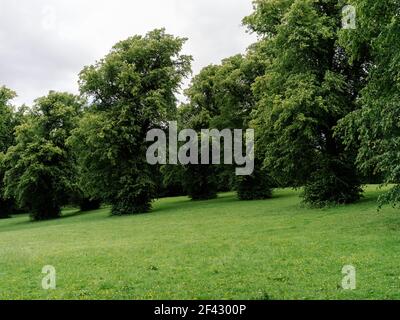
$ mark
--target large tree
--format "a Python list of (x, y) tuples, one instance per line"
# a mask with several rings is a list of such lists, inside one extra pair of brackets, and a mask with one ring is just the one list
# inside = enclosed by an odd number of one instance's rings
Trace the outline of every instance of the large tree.
[(358, 109), (348, 115), (340, 124), (338, 128), (338, 135), (343, 136), (348, 147), (358, 147), (357, 163), (360, 170), (367, 174), (371, 173), (383, 177), (386, 184), (396, 184), (393, 188), (380, 199), (382, 204), (387, 203), (400, 205), (400, 155), (399, 151), (400, 143), (400, 25), (399, 15), (400, 5), (398, 0), (377, 1), (369, 0), (355, 0), (351, 2), (357, 8), (357, 28), (351, 32), (342, 31), (340, 35), (340, 42), (345, 48), (353, 64), (361, 60), (364, 68), (368, 72), (367, 83), (358, 97)]
[(6, 199), (4, 196), (4, 186), (3, 181), (5, 172), (4, 163), (4, 155), (7, 151), (14, 143), (15, 128), (18, 122), (17, 114), (14, 109), (10, 102), (17, 95), (13, 91), (3, 86), (4, 87), (0, 87), (0, 218), (5, 218), (9, 216), (14, 208), (14, 203), (13, 199)]
[(15, 121), (13, 109), (12, 105), (10, 104), (10, 100), (16, 97), (16, 93), (13, 91), (3, 86), (0, 89), (0, 152), (5, 153), (10, 146), (14, 143), (14, 133)]
[[(187, 126), (198, 131), (202, 129), (248, 129), (251, 113), (255, 105), (255, 99), (251, 88), (256, 77), (262, 74), (263, 65), (259, 63), (251, 47), (247, 55), (236, 55), (223, 60), (220, 65), (211, 65), (206, 67), (194, 78), (190, 87), (186, 92), (190, 103), (181, 110), (182, 123)], [(235, 168), (231, 165), (208, 166), (204, 165), (199, 168), (195, 165), (190, 165), (185, 168), (186, 177), (185, 184), (192, 198), (198, 198), (202, 199), (215, 197), (216, 190), (225, 191), (236, 187), (240, 199), (266, 198), (272, 194), (267, 182), (268, 176), (259, 165), (252, 176), (241, 177), (235, 180)]]
[[(202, 69), (201, 72), (192, 79), (191, 86), (184, 92), (189, 100), (188, 104), (181, 106), (179, 111), (178, 122), (180, 129), (192, 129), (199, 133), (204, 129), (210, 128), (210, 122), (212, 117), (216, 115), (218, 111), (218, 107), (214, 98), (214, 78), (218, 68), (217, 66), (211, 65)], [(183, 172), (182, 176), (184, 189), (192, 200), (204, 200), (216, 198), (218, 190), (218, 183), (216, 167), (210, 164), (189, 164), (182, 167)], [(201, 137), (199, 134), (199, 141)]]
[(34, 220), (45, 220), (59, 217), (62, 206), (68, 203), (70, 195), (76, 190), (74, 164), (70, 148), (66, 145), (66, 141), (70, 135), (71, 131), (75, 126), (77, 118), (81, 111), (83, 102), (72, 94), (64, 93), (50, 92), (48, 96), (37, 99), (33, 108), (26, 121), (17, 128), (15, 145), (9, 149), (4, 159), (4, 164), (6, 171), (4, 180), (5, 186), (5, 195), (10, 198), (15, 198), (20, 206), (29, 209)]
[(159, 170), (146, 162), (146, 135), (149, 130), (162, 127), (167, 120), (174, 120), (176, 115), (176, 95), (182, 80), (190, 71), (191, 56), (181, 55), (182, 46), (187, 40), (167, 34), (164, 29), (151, 31), (146, 36), (135, 36), (116, 44), (108, 55), (94, 65), (85, 68), (80, 75), (80, 91), (92, 101), (90, 109), (80, 122), (80, 126), (74, 133), (71, 143), (76, 151), (81, 172), (81, 184), (87, 194), (101, 198), (112, 205), (112, 214), (117, 215), (143, 213), (151, 210), (151, 202), (156, 196), (155, 175), (153, 170)]
[(361, 192), (360, 184), (354, 161), (354, 150), (346, 150), (339, 138), (334, 136), (334, 129), (338, 121), (356, 108), (355, 101), (362, 79), (363, 69), (358, 65), (350, 65), (343, 49), (338, 42), (338, 31), (341, 26), (342, 17), (340, 1), (326, 0), (258, 0), (254, 2), (255, 12), (244, 20), (247, 25), (261, 36), (259, 47), (259, 59), (265, 62), (265, 74), (257, 79), (253, 89), (259, 101), (254, 116), (254, 124), (259, 132), (257, 145), (265, 154), (265, 166), (282, 185), (298, 187), (305, 186), (304, 198), (307, 203), (320, 206), (329, 203), (350, 203), (359, 199)]

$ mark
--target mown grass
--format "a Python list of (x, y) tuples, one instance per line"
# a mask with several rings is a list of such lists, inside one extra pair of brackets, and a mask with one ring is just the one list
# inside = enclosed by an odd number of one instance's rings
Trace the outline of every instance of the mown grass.
[[(364, 199), (357, 204), (323, 209), (310, 209), (302, 206), (297, 191), (277, 190), (273, 199), (265, 201), (239, 202), (233, 193), (224, 194), (215, 200), (203, 202), (191, 202), (185, 197), (158, 200), (151, 214), (121, 217), (110, 217), (108, 208), (84, 214), (71, 210), (64, 212), (63, 219), (33, 224), (26, 215), (0, 221), (0, 299), (400, 299), (400, 211), (388, 207), (377, 213), (376, 201), (380, 191), (374, 186), (369, 186)], [(345, 291), (340, 286), (343, 276), (340, 271), (344, 265), (354, 265), (357, 270), (357, 290)], [(41, 288), (42, 268), (46, 265), (53, 265), (57, 271), (57, 290), (46, 291)]]

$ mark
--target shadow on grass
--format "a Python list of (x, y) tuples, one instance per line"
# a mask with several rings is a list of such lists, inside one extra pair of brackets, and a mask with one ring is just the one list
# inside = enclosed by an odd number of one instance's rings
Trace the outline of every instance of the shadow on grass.
[(217, 198), (208, 200), (197, 200), (193, 201), (188, 197), (183, 196), (178, 198), (165, 198), (159, 199), (154, 203), (153, 208), (150, 213), (152, 214), (156, 214), (169, 212), (177, 210), (181, 211), (182, 209), (183, 211), (187, 208), (192, 209), (202, 207), (215, 206), (215, 204), (227, 204), (234, 203), (238, 201), (237, 197), (235, 193), (222, 193), (224, 194), (219, 194)]
[[(158, 215), (178, 211), (184, 212), (187, 209), (202, 209), (206, 210), (210, 207), (214, 207), (217, 205), (222, 207), (227, 206), (233, 206), (238, 203), (253, 204), (262, 204), (269, 205), (267, 203), (279, 201), (284, 198), (299, 198), (299, 191), (291, 189), (277, 189), (270, 199), (260, 200), (255, 200), (243, 201), (239, 200), (235, 192), (221, 193), (216, 199), (193, 201), (186, 197), (163, 198), (156, 201), (152, 210), (148, 213), (127, 215), (121, 217), (134, 217), (148, 214), (153, 215)], [(15, 216), (12, 218), (21, 218), (14, 222), (14, 219), (5, 219), (12, 222), (12, 223), (0, 226), (0, 231), (7, 231), (15, 229), (16, 227), (33, 226), (39, 227), (58, 220), (64, 221), (70, 219), (86, 216), (93, 216), (93, 220), (100, 219), (98, 215), (95, 214), (101, 211), (109, 211), (109, 206), (105, 206), (100, 209), (92, 211), (80, 211), (79, 209), (67, 208), (63, 210), (63, 214), (58, 218), (44, 221), (31, 221), (28, 215), (24, 215), (24, 220), (21, 219), (22, 216)], [(368, 205), (372, 203), (376, 203), (379, 196), (384, 191), (376, 189), (378, 190), (368, 190), (368, 196), (364, 197), (358, 203), (346, 206)], [(110, 217), (117, 217), (110, 214), (106, 214), (101, 218), (106, 219)]]
[(87, 215), (92, 214), (100, 210), (104, 209), (106, 208), (102, 208), (100, 209), (89, 211), (81, 211), (77, 209), (75, 210), (69, 210), (70, 212), (62, 214), (60, 217), (60, 219), (65, 219), (77, 217)]
[[(81, 211), (78, 209), (67, 209), (61, 216), (56, 218), (38, 221), (32, 220), (29, 214), (19, 215), (14, 216), (10, 219), (8, 219), (11, 223), (4, 226), (0, 226), (0, 231), (4, 232), (7, 231), (11, 231), (19, 227), (40, 227), (45, 226), (56, 221), (66, 221), (64, 220), (82, 216), (89, 215), (87, 216), (94, 214), (100, 210), (103, 210), (107, 208), (100, 208), (102, 209), (91, 211)], [(21, 219), (24, 218), (24, 220)]]
[(235, 192), (223, 193), (219, 194), (217, 198), (208, 200), (199, 200), (193, 201), (187, 197), (173, 198), (166, 198), (159, 200), (166, 200), (162, 202), (157, 202), (150, 213), (158, 214), (170, 212), (177, 210), (181, 210), (183, 211), (187, 208), (191, 209), (202, 208), (206, 209), (209, 207), (215, 207), (215, 205), (234, 205), (238, 203), (253, 204), (258, 204), (263, 203), (267, 204), (272, 201), (284, 198), (293, 197), (297, 195), (291, 192), (286, 192), (289, 190), (281, 190), (281, 192), (276, 193), (275, 192), (271, 198), (262, 200), (239, 200)]

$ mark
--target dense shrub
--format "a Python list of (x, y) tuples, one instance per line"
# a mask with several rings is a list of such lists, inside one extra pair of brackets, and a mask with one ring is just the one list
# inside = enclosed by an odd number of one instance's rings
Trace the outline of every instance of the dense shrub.
[(218, 192), (229, 192), (234, 190), (235, 188), (235, 167), (226, 165), (216, 166), (216, 175), (218, 188)]
[(211, 165), (187, 165), (184, 170), (184, 187), (186, 192), (192, 200), (207, 200), (216, 198), (217, 196), (218, 185), (215, 173), (215, 168)]
[(95, 210), (100, 209), (101, 205), (101, 200), (96, 199), (84, 198), (82, 199), (81, 199), (79, 207), (82, 212), (91, 211)]
[(330, 168), (322, 168), (311, 175), (309, 182), (305, 187), (303, 194), (304, 201), (312, 206), (319, 207), (335, 204), (347, 204), (355, 202), (361, 198), (362, 190), (358, 176), (353, 172), (355, 172), (354, 168), (348, 167), (352, 164), (338, 163), (331, 163)]
[(272, 181), (268, 174), (266, 170), (260, 168), (260, 166), (256, 166), (255, 170), (253, 174), (249, 176), (241, 176), (237, 177), (236, 186), (237, 193), (240, 200), (261, 200), (271, 198), (273, 191), (271, 187)]
[(12, 213), (13, 213), (14, 205), (13, 201), (0, 198), (0, 219), (2, 219), (9, 218)]
[(182, 166), (178, 165), (165, 165), (161, 167), (160, 172), (159, 193), (159, 197), (168, 197), (181, 196), (186, 195), (183, 185), (183, 178), (184, 170)]

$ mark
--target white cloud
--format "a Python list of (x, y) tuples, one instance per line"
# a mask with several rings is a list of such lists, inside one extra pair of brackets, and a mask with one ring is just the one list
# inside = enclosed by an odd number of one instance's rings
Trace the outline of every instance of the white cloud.
[(97, 0), (0, 0), (0, 85), (5, 85), (17, 91), (18, 97), (15, 102), (31, 104), (34, 99), (45, 94), (50, 90), (78, 92), (77, 84), (78, 74), (85, 65), (91, 64), (106, 54), (116, 42), (136, 34), (143, 34), (155, 28), (165, 27), (169, 33), (190, 38), (185, 47), (185, 52), (194, 56), (193, 70), (195, 74), (203, 67), (211, 63), (218, 63), (222, 59), (237, 53), (244, 52), (246, 47), (256, 39), (247, 33), (241, 25), (241, 19), (252, 11), (251, 0)]

